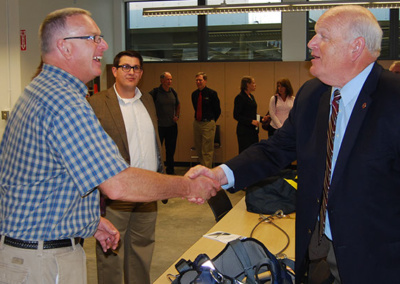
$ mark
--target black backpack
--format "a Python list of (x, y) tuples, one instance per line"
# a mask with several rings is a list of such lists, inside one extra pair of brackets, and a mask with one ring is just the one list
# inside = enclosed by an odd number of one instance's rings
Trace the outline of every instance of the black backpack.
[(285, 169), (275, 176), (269, 177), (261, 181), (246, 188), (246, 195), (245, 199), (247, 211), (254, 213), (265, 214), (274, 214), (277, 210), (282, 210), (284, 214), (289, 214), (295, 211), (296, 207), (297, 170)]
[(212, 284), (261, 284), (265, 283), (278, 284), (290, 284), (294, 283), (294, 261), (287, 259), (277, 259), (262, 243), (255, 239), (251, 238), (246, 238), (241, 240), (236, 240), (229, 242), (226, 246), (216, 257), (211, 260), (206, 254), (200, 254), (193, 263), (189, 260), (181, 259), (175, 266), (179, 274), (174, 276), (176, 279), (172, 280), (172, 284), (189, 284), (193, 283)]

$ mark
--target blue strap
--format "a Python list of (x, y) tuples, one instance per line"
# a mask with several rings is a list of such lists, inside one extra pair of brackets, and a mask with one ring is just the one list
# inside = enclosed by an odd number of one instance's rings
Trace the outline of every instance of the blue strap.
[(247, 252), (243, 244), (240, 240), (234, 240), (229, 243), (231, 246), (234, 252), (238, 258), (244, 270), (245, 276), (246, 274), (247, 279), (246, 283), (251, 284), (256, 284), (255, 279), (255, 275), (254, 270)]

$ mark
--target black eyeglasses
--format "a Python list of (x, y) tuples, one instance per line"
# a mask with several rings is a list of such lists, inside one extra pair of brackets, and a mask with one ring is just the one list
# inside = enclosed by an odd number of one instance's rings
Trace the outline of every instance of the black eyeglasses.
[(138, 72), (142, 71), (142, 67), (138, 65), (130, 66), (129, 64), (126, 64), (122, 65), (118, 65), (117, 68), (121, 68), (123, 71), (128, 73), (132, 68), (134, 72), (135, 73), (140, 73)]
[(93, 40), (95, 43), (100, 44), (104, 37), (103, 35), (95, 35), (93, 36), (82, 36), (72, 37), (68, 37), (64, 38), (64, 40), (75, 39), (80, 39)]

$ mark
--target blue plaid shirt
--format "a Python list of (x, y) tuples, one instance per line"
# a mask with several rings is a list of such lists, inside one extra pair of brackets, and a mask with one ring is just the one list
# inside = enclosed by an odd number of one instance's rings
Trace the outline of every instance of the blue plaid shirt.
[(44, 65), (43, 70), (25, 89), (15, 106), (8, 121), (0, 147), (0, 234), (23, 240), (50, 240), (92, 236), (96, 230), (99, 220), (99, 193), (96, 186), (125, 169), (129, 167), (119, 153), (118, 149), (110, 137), (106, 134), (86, 100), (87, 88), (80, 80), (66, 72), (51, 65)]

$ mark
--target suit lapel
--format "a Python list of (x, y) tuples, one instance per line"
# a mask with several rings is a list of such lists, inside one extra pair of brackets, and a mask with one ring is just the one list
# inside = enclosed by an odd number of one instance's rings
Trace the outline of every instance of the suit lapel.
[(371, 94), (376, 90), (378, 82), (382, 69), (380, 66), (375, 64), (363, 86), (355, 104), (350, 118), (345, 133), (338, 156), (336, 164), (331, 183), (331, 187), (335, 187), (336, 183), (340, 180), (346, 167), (347, 162), (357, 139), (359, 132), (368, 110), (371, 104), (372, 100)]
[(323, 157), (324, 162), (326, 161), (326, 157), (327, 149), (326, 151), (327, 139), (327, 133), (329, 120), (330, 110), (330, 106), (331, 88), (330, 88), (322, 94), (320, 101), (320, 105), (318, 108), (317, 120), (317, 124), (316, 129), (318, 134), (317, 137), (317, 142), (316, 144), (320, 153), (323, 153)]
[[(316, 168), (316, 175), (318, 172), (318, 181), (319, 179), (322, 183), (324, 179), (325, 170), (326, 166), (327, 144), (327, 135), (329, 120), (330, 110), (330, 106), (331, 88), (329, 87), (321, 96), (319, 104), (317, 116), (316, 131), (317, 135), (315, 144), (317, 156), (316, 155), (317, 160), (316, 165), (318, 165)], [(322, 193), (322, 186), (320, 189)]]
[(118, 130), (122, 139), (125, 148), (127, 152), (128, 153), (129, 153), (129, 149), (127, 137), (126, 130), (121, 110), (119, 104), (117, 96), (114, 90), (114, 88), (110, 88), (108, 91), (106, 98), (106, 104), (112, 118), (114, 122), (115, 126)]

